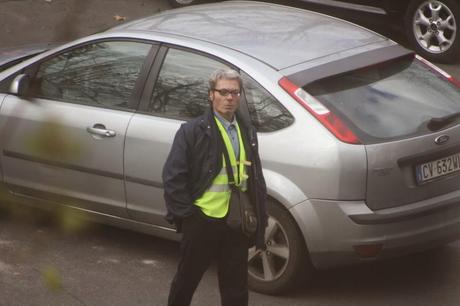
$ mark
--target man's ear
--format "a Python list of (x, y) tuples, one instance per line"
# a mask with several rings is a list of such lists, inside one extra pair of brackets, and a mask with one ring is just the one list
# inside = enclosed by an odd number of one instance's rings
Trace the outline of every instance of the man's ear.
[(214, 92), (211, 90), (209, 90), (208, 94), (210, 103), (212, 104), (212, 102), (214, 99)]

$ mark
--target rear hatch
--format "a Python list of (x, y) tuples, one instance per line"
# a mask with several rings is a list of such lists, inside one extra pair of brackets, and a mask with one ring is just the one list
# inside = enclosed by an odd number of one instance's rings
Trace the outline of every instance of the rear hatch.
[(320, 101), (346, 125), (366, 148), (368, 169), (366, 192), (366, 204), (373, 210), (394, 207), (427, 199), (457, 190), (460, 184), (460, 90), (455, 80), (437, 70), (421, 59), (411, 56), (313, 82), (302, 88)]

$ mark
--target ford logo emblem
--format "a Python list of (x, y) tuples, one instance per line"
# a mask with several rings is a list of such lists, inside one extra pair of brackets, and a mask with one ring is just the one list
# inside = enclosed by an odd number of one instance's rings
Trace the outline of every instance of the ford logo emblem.
[(442, 135), (438, 136), (435, 140), (435, 143), (439, 145), (441, 145), (447, 142), (448, 142), (448, 141), (450, 137), (447, 135)]

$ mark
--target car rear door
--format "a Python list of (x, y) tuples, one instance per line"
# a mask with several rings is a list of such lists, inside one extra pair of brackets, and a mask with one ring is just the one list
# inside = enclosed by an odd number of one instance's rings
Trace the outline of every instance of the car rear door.
[(208, 79), (211, 73), (220, 68), (229, 68), (226, 64), (205, 55), (182, 49), (162, 47), (152, 69), (142, 101), (141, 110), (133, 116), (127, 131), (125, 155), (126, 190), (129, 216), (139, 221), (150, 223), (162, 228), (172, 228), (164, 219), (166, 211), (163, 195), (162, 178), (162, 169), (170, 150), (174, 136), (181, 124), (202, 114), (205, 108), (209, 107), (208, 96)]
[(137, 106), (139, 88), (143, 85), (142, 75), (146, 69), (146, 60), (152, 48), (151, 44), (141, 42), (116, 40), (90, 43), (48, 58), (29, 69), (33, 76), (31, 81), (32, 99), (26, 99), (12, 95), (7, 96), (1, 109), (0, 123), (3, 134), (1, 138), (3, 172), (5, 181), (14, 193), (25, 196), (53, 201), (90, 210), (108, 213), (122, 216), (126, 215), (126, 203), (123, 176), (123, 153), (126, 130)]
[(308, 90), (340, 116), (344, 121), (357, 135), (366, 148), (368, 169), (366, 192), (366, 204), (374, 211), (424, 201), (428, 204), (437, 196), (437, 202), (447, 201), (458, 200), (454, 195), (447, 195), (456, 191), (460, 185), (460, 114), (460, 91), (458, 87), (440, 74), (434, 73), (431, 68), (418, 60), (410, 58), (364, 69), (343, 75), (319, 81), (307, 86)]

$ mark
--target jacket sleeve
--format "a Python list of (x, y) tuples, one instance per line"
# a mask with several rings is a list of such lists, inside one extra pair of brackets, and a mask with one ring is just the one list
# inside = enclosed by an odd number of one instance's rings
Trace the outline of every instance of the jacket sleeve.
[(192, 214), (193, 205), (190, 190), (190, 169), (188, 157), (189, 155), (189, 148), (186, 135), (186, 129), (184, 125), (182, 125), (175, 135), (172, 147), (163, 169), (162, 175), (164, 191), (164, 195), (167, 211), (166, 220), (170, 223), (175, 224), (177, 231), (180, 232), (181, 228), (182, 219)]
[(254, 137), (256, 141), (256, 145), (254, 149), (254, 160), (256, 165), (256, 169), (255, 174), (257, 178), (256, 183), (257, 187), (256, 189), (260, 212), (261, 222), (262, 227), (265, 228), (268, 224), (267, 203), (267, 189), (265, 179), (263, 174), (261, 162), (260, 157), (258, 150), (258, 146), (257, 135), (254, 128), (253, 132), (255, 136)]
[(258, 150), (258, 144), (257, 133), (254, 127), (251, 126), (248, 130), (251, 146), (254, 165), (251, 167), (252, 173), (252, 179), (253, 181), (252, 186), (254, 186), (254, 194), (256, 206), (256, 209), (259, 221), (255, 239), (255, 243), (256, 249), (263, 250), (266, 248), (265, 243), (265, 229), (268, 223), (267, 204), (267, 190), (265, 181), (262, 170), (262, 167)]

